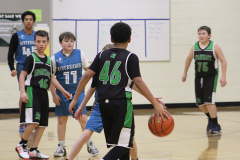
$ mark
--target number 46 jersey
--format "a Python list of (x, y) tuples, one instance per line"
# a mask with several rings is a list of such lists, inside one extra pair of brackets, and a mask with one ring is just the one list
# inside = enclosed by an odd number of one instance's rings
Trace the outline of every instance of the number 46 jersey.
[(124, 49), (114, 48), (107, 50), (100, 53), (95, 57), (94, 61), (90, 67), (91, 68), (88, 68), (97, 73), (98, 79), (97, 85), (98, 95), (98, 100), (107, 99), (131, 99), (132, 92), (131, 85), (132, 80), (136, 77), (140, 77), (139, 64), (138, 57), (134, 54)]
[(52, 61), (53, 68), (53, 72), (56, 76), (56, 78), (63, 88), (70, 93), (75, 93), (76, 90), (79, 82), (82, 76), (82, 68), (85, 68), (89, 66), (88, 62), (85, 57), (84, 53), (77, 49), (74, 49), (68, 56), (62, 53), (62, 51), (60, 51), (54, 54), (51, 59)]

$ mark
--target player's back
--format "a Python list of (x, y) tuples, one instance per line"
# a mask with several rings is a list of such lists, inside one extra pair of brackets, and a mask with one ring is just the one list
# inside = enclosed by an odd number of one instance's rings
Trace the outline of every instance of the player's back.
[(33, 52), (35, 52), (36, 48), (36, 47), (34, 43), (34, 37), (35, 31), (30, 35), (27, 34), (22, 30), (16, 33), (18, 37), (18, 46), (16, 50), (15, 57), (15, 61), (16, 59), (17, 63), (24, 64), (25, 61), (27, 57), (28, 56)]
[(99, 100), (104, 99), (116, 99), (127, 98), (131, 98), (131, 90), (130, 85), (132, 81), (128, 75), (127, 70), (127, 63), (128, 59), (131, 54), (130, 52), (124, 49), (114, 48), (107, 50), (99, 54), (99, 68), (97, 90), (98, 88), (98, 98)]
[(56, 63), (56, 74), (55, 72), (56, 78), (59, 82), (65, 89), (67, 91), (71, 93), (75, 93), (78, 83), (80, 80), (82, 76), (82, 68), (81, 51), (77, 49), (74, 49), (73, 51), (68, 57), (66, 56), (60, 51), (54, 54), (55, 59)]

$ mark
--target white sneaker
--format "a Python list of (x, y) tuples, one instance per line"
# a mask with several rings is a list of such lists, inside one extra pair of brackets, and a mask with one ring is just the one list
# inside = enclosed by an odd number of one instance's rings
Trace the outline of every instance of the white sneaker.
[(39, 159), (49, 159), (49, 156), (41, 154), (38, 150), (34, 150), (32, 151), (28, 151), (29, 157), (32, 159), (36, 158)]
[(67, 155), (65, 147), (66, 147), (66, 146), (58, 144), (58, 146), (55, 152), (54, 153), (54, 157), (59, 157), (66, 156)]
[(27, 150), (27, 144), (18, 144), (16, 148), (15, 149), (19, 156), (19, 157), (24, 159), (27, 160), (30, 158)]
[(93, 142), (94, 141), (91, 141), (86, 143), (87, 145), (87, 151), (92, 155), (90, 156), (94, 156), (92, 157), (99, 155), (100, 153), (96, 147), (95, 146)]

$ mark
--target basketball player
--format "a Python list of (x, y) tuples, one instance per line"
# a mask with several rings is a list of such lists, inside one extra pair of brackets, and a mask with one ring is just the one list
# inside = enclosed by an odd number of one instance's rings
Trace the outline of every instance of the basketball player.
[(132, 90), (130, 86), (132, 81), (134, 81), (134, 83), (140, 91), (153, 105), (157, 113), (161, 118), (168, 117), (168, 112), (164, 109), (163, 105), (159, 103), (154, 98), (146, 85), (143, 81), (140, 74), (138, 57), (134, 54), (126, 50), (128, 44), (131, 40), (131, 27), (125, 23), (121, 22), (113, 25), (110, 30), (111, 40), (116, 48), (109, 49), (98, 54), (95, 58), (89, 69), (85, 73), (79, 83), (75, 96), (71, 102), (70, 107), (76, 106), (77, 98), (80, 94), (89, 80), (96, 74), (98, 78), (97, 79), (98, 99), (104, 130), (107, 147), (116, 146), (108, 152), (103, 158), (103, 160), (129, 160), (129, 150), (133, 147), (134, 127), (133, 107), (131, 101), (132, 96), (131, 92)]
[[(72, 33), (68, 32), (64, 32), (59, 36), (59, 40), (61, 47), (62, 45), (62, 50), (54, 54), (51, 59), (53, 67), (53, 72), (56, 76), (56, 78), (59, 82), (64, 88), (66, 90), (74, 96), (78, 83), (82, 76), (82, 69), (86, 70), (89, 68), (89, 64), (87, 60), (83, 51), (77, 49), (73, 49), (76, 38)], [(68, 110), (69, 105), (71, 100), (68, 100), (63, 96), (59, 90), (55, 90), (55, 88), (51, 85), (51, 93), (52, 91), (53, 100), (56, 105), (55, 114), (58, 118), (58, 123), (57, 127), (58, 133), (58, 146), (55, 152), (54, 151), (54, 156), (57, 157), (66, 156), (65, 140), (66, 126), (68, 118), (71, 114)], [(91, 138), (87, 143), (87, 149), (89, 153), (93, 156), (100, 154), (98, 150), (95, 146)], [(85, 109), (83, 113), (83, 118), (79, 120), (82, 130), (84, 130), (87, 120), (87, 110)], [(78, 100), (77, 105), (75, 109), (80, 105), (84, 97), (84, 92), (83, 90)]]
[[(27, 57), (28, 56), (33, 52), (35, 52), (36, 48), (35, 44), (34, 43), (34, 36), (35, 32), (32, 28), (35, 22), (36, 18), (34, 13), (29, 11), (25, 11), (21, 16), (23, 25), (24, 25), (24, 29), (17, 32), (12, 35), (10, 42), (8, 54), (8, 64), (11, 71), (11, 76), (14, 77), (17, 75), (17, 79), (19, 80), (19, 77), (21, 72), (24, 65), (24, 63)], [(19, 130), (20, 132), (24, 132), (26, 126), (23, 124), (21, 124), (19, 128)], [(19, 111), (21, 114), (21, 104), (22, 106), (21, 97), (19, 100)], [(15, 53), (16, 68), (16, 70), (14, 66), (14, 55)]]
[(220, 80), (221, 86), (223, 87), (227, 84), (226, 79), (226, 73), (227, 63), (222, 51), (218, 44), (210, 40), (211, 36), (211, 29), (206, 26), (201, 26), (198, 30), (198, 35), (199, 41), (195, 42), (193, 46), (191, 47), (190, 52), (186, 59), (185, 64), (184, 73), (182, 77), (182, 81), (185, 82), (187, 77), (187, 72), (193, 58), (195, 59), (195, 89), (196, 103), (202, 112), (205, 113), (208, 118), (208, 124), (206, 130), (214, 134), (217, 134), (221, 133), (221, 127), (218, 123), (217, 114), (217, 109), (215, 103), (215, 97), (218, 78), (219, 67), (218, 62), (218, 58), (221, 62), (222, 68), (222, 76)]

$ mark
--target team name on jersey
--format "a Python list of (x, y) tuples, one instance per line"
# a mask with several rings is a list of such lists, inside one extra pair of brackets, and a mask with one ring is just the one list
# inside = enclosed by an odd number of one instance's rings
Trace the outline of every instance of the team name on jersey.
[(199, 54), (194, 56), (195, 58), (195, 60), (207, 60), (211, 61), (212, 60), (212, 56), (210, 55)]
[(78, 63), (74, 64), (71, 64), (58, 67), (57, 66), (57, 71), (62, 71), (71, 69), (80, 68), (82, 67), (82, 63)]
[(36, 69), (34, 72), (34, 77), (41, 76), (47, 76), (50, 80), (50, 77), (51, 73), (46, 69)]
[(35, 45), (34, 42), (35, 41), (20, 41), (20, 45)]

